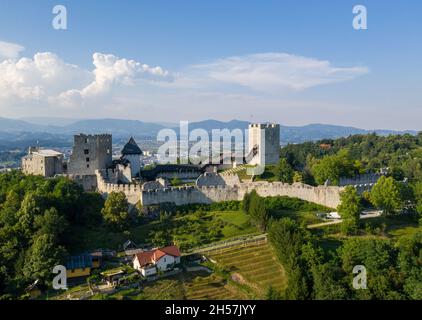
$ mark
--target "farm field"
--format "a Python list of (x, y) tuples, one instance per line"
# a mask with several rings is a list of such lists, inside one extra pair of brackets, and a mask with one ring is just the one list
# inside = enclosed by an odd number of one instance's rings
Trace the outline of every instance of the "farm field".
[(252, 287), (257, 293), (259, 297), (266, 293), (267, 288), (271, 286), (279, 291), (284, 291), (287, 285), (287, 280), (284, 268), (277, 260), (272, 249), (268, 243), (262, 243), (258, 244), (249, 244), (245, 246), (238, 246), (218, 252), (208, 254), (216, 263), (229, 269), (233, 277), (238, 277), (238, 281)]
[(246, 299), (247, 297), (243, 294), (234, 286), (218, 275), (201, 271), (201, 272), (184, 273), (177, 276), (159, 280), (142, 285), (141, 289), (135, 288), (123, 290), (109, 295), (102, 294), (91, 297), (91, 299), (135, 300), (225, 300), (233, 300)]
[(211, 275), (206, 274), (198, 275), (194, 277), (190, 276), (191, 279), (183, 281), (185, 292), (185, 298), (189, 300), (238, 300), (247, 298), (240, 290), (228, 282), (220, 276), (215, 274), (209, 274)]

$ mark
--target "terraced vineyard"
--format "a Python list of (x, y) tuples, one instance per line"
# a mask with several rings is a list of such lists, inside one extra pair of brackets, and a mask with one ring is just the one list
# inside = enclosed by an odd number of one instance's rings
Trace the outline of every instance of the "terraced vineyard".
[(264, 294), (269, 285), (280, 291), (284, 291), (287, 285), (287, 280), (285, 271), (281, 264), (277, 261), (273, 250), (268, 243), (261, 242), (257, 244), (249, 244), (245, 246), (237, 246), (221, 251), (209, 254), (209, 256), (219, 264), (230, 269), (233, 278), (236, 278), (238, 282), (244, 283), (254, 288), (260, 294)]
[(239, 290), (232, 285), (228, 283), (222, 278), (217, 275), (213, 274), (208, 276), (196, 277), (191, 281), (184, 281), (185, 293), (186, 299), (191, 300), (235, 300), (244, 299), (248, 298), (241, 293), (240, 294)]

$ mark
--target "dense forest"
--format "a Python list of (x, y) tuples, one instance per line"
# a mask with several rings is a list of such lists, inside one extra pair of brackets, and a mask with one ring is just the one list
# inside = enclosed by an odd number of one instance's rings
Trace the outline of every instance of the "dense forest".
[[(278, 257), (287, 271), (288, 277), (288, 286), (283, 295), (279, 295), (278, 298), (291, 299), (315, 299), (320, 300), (331, 299), (392, 299), (396, 300), (405, 299), (422, 299), (422, 231), (411, 236), (393, 240), (373, 237), (349, 238), (335, 251), (326, 252), (317, 244), (316, 237), (289, 218), (283, 218), (274, 222), (269, 229), (269, 238), (275, 248)], [(353, 273), (354, 266), (362, 265), (366, 268), (367, 280), (367, 290), (356, 290), (353, 286), (353, 278), (357, 275)], [(268, 298), (274, 298), (274, 294)]]
[(0, 175), (0, 292), (5, 293), (2, 298), (6, 298), (24, 291), (24, 287), (37, 279), (46, 284), (50, 281), (53, 275), (51, 271), (53, 266), (63, 263), (68, 255), (66, 230), (70, 224), (91, 225), (97, 224), (102, 219), (101, 212), (103, 201), (100, 195), (95, 193), (85, 193), (79, 185), (65, 178), (46, 179), (36, 176), (25, 176), (18, 171)]
[(392, 175), (398, 180), (406, 177), (412, 182), (422, 181), (422, 132), (415, 136), (409, 134), (401, 135), (379, 136), (375, 134), (361, 135), (355, 135), (334, 140), (323, 140), (316, 142), (308, 142), (300, 144), (291, 144), (282, 148), (281, 153), (281, 159), (285, 159), (290, 168), (304, 174), (310, 183), (324, 183), (326, 179), (330, 179), (334, 182), (338, 181), (340, 177), (352, 176), (358, 173), (371, 172), (377, 172), (382, 168), (389, 167)]

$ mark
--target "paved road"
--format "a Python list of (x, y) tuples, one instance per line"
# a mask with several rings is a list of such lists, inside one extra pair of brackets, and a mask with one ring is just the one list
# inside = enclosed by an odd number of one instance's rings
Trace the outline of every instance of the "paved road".
[[(361, 219), (375, 218), (380, 216), (382, 215), (382, 211), (378, 210), (364, 210), (360, 216)], [(324, 226), (338, 224), (342, 222), (342, 220), (340, 219), (334, 219), (329, 221), (316, 224), (309, 225), (306, 227), (310, 229), (314, 228), (318, 228)]]

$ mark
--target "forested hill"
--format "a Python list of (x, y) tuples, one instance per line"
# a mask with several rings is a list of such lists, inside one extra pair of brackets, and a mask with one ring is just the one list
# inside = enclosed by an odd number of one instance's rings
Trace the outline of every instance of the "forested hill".
[[(286, 159), (289, 164), (296, 170), (310, 172), (315, 164), (322, 159), (327, 158), (326, 162), (334, 163), (337, 158), (342, 158), (351, 161), (358, 171), (378, 171), (380, 168), (389, 167), (391, 172), (399, 179), (401, 177), (406, 177), (411, 181), (422, 181), (422, 133), (415, 135), (408, 134), (400, 135), (380, 136), (375, 134), (359, 135), (355, 135), (344, 138), (334, 139), (326, 139), (315, 142), (307, 142), (300, 144), (291, 144), (282, 148), (281, 153), (281, 157)], [(348, 168), (340, 168), (339, 174), (346, 173), (341, 171)]]

